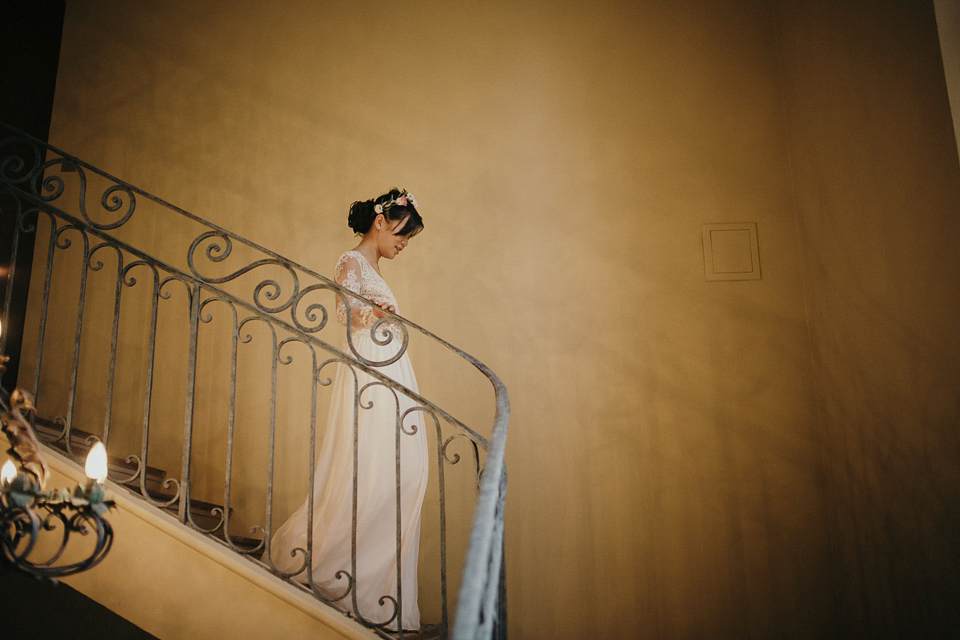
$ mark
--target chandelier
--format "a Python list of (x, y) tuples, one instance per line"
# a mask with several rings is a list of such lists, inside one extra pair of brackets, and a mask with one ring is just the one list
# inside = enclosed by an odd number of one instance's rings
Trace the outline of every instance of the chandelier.
[[(107, 457), (104, 445), (98, 441), (88, 453), (85, 470), (88, 479), (86, 485), (68, 489), (46, 489), (49, 471), (31, 420), (35, 409), (30, 394), (18, 389), (9, 394), (0, 383), (0, 427), (9, 440), (10, 448), (7, 452), (16, 462), (8, 459), (0, 471), (0, 563), (3, 567), (18, 570), (34, 576), (52, 580), (84, 571), (98, 564), (107, 555), (113, 540), (113, 529), (103, 515), (115, 504), (108, 499), (103, 484), (107, 475)], [(4, 371), (10, 357), (0, 354), (0, 374)], [(79, 545), (70, 541), (83, 540)]]

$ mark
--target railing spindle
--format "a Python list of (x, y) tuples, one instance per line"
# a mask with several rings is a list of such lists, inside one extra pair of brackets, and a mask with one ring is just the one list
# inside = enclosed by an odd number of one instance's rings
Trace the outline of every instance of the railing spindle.
[(182, 451), (179, 520), (184, 523), (190, 523), (191, 481), (192, 440), (194, 421), (194, 398), (196, 390), (196, 371), (200, 300), (201, 290), (199, 284), (194, 284), (191, 289), (190, 300), (190, 317), (189, 321), (190, 335), (187, 360), (187, 374), (184, 416), (184, 437)]
[[(77, 316), (75, 327), (72, 361), (70, 368), (65, 430), (65, 437), (68, 454), (75, 455), (72, 444), (73, 419), (77, 389), (77, 383), (79, 371), (80, 346), (82, 333), (88, 271), (87, 267), (90, 255), (89, 251), (89, 240), (85, 231), (76, 227), (68, 226), (61, 229), (61, 233), (74, 228), (79, 229), (83, 242), (83, 252), (80, 271), (80, 283)], [(67, 249), (70, 245), (68, 239), (62, 248)]]

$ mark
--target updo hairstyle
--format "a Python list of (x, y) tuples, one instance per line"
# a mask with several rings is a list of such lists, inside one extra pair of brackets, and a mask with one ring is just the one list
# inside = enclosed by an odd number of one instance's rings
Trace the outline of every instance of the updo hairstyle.
[(421, 217), (416, 208), (416, 201), (412, 195), (401, 189), (393, 188), (388, 192), (374, 199), (354, 202), (350, 207), (348, 217), (348, 224), (353, 231), (360, 235), (366, 234), (372, 227), (377, 215), (382, 213), (389, 222), (397, 222), (406, 219), (406, 223), (397, 231), (397, 235), (407, 236), (411, 237), (423, 229), (424, 225)]

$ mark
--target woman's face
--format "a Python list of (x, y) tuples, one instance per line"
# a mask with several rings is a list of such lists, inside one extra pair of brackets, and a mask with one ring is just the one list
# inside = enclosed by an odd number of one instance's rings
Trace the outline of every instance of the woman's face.
[(398, 231), (403, 229), (409, 216), (397, 221), (391, 221), (381, 214), (377, 218), (374, 225), (378, 250), (381, 256), (388, 259), (393, 259), (406, 247), (412, 235), (398, 235)]

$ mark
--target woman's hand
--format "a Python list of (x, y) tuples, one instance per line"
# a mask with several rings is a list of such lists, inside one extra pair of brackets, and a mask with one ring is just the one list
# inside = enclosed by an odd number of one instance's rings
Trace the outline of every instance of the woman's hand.
[(396, 313), (396, 307), (392, 305), (385, 302), (379, 302), (376, 306), (372, 308), (372, 312), (375, 317), (380, 318), (388, 317), (388, 314), (383, 311), (386, 311), (392, 313)]

